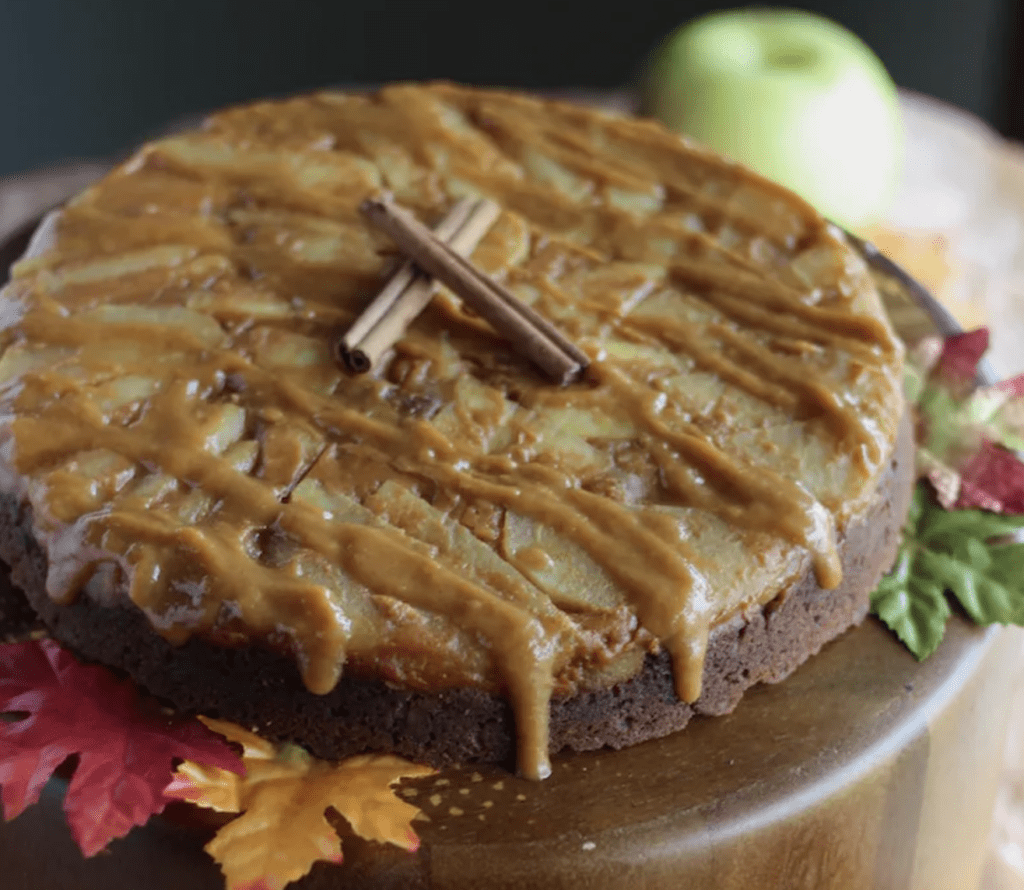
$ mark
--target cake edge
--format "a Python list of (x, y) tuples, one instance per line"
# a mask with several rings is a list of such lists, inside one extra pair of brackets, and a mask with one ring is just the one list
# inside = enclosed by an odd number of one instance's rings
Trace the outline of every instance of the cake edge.
[[(511, 706), (503, 698), (475, 689), (452, 689), (430, 694), (399, 689), (379, 680), (345, 677), (331, 693), (321, 696), (306, 691), (292, 657), (260, 648), (228, 649), (194, 638), (176, 648), (156, 634), (142, 612), (125, 599), (125, 605), (105, 607), (83, 599), (61, 607), (46, 594), (47, 557), (32, 533), (32, 508), (9, 494), (0, 496), (0, 556), (11, 568), (11, 577), (53, 636), (82, 657), (125, 672), (143, 688), (183, 710), (234, 721), (272, 740), (298, 742), (320, 758), (337, 759), (369, 751), (393, 753), (438, 767), (486, 761), (511, 766), (515, 755), (515, 725)], [(914, 482), (914, 452), (910, 418), (907, 411), (872, 507), (844, 530), (839, 539), (844, 579), (836, 590), (821, 590), (811, 570), (767, 604), (739, 614), (713, 631), (705, 660), (702, 695), (692, 706), (676, 698), (670, 661), (666, 651), (646, 655), (642, 669), (632, 678), (605, 688), (551, 700), (550, 751), (626, 747), (682, 729), (695, 714), (720, 715), (731, 712), (751, 685), (780, 682), (827, 643), (866, 617), (871, 592), (894, 561)]]

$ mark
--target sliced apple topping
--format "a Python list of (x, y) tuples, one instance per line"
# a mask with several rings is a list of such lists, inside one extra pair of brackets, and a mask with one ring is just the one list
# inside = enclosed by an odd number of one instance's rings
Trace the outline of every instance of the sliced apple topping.
[(142, 404), (161, 388), (162, 382), (156, 378), (139, 375), (125, 375), (116, 377), (96, 387), (93, 397), (98, 408), (111, 420), (116, 421)]
[(134, 275), (154, 269), (165, 269), (185, 263), (195, 257), (197, 252), (195, 246), (184, 245), (161, 245), (90, 262), (83, 262), (51, 270), (38, 280), (49, 290), (54, 291), (69, 286), (95, 283)]
[(518, 266), (527, 259), (530, 251), (531, 241), (530, 229), (523, 218), (518, 215), (506, 212), (501, 214), (472, 254), (472, 262), (484, 272), (492, 275), (497, 274), (510, 267)]
[(766, 466), (787, 477), (800, 479), (802, 484), (816, 499), (832, 510), (838, 509), (843, 503), (844, 492), (848, 490), (856, 471), (855, 461), (848, 457), (837, 457), (829, 434), (822, 424), (810, 424), (802, 422), (780, 422), (737, 432), (731, 441), (736, 453), (752, 463)]
[(684, 371), (689, 363), (685, 358), (669, 352), (653, 344), (637, 343), (624, 340), (615, 339), (604, 342), (599, 360), (609, 361), (621, 366), (639, 365), (646, 369), (648, 377), (656, 372), (671, 374)]
[(140, 509), (147, 510), (163, 500), (176, 489), (178, 484), (176, 480), (170, 476), (161, 472), (152, 472), (137, 479), (135, 483), (123, 492), (121, 502), (126, 508), (136, 504)]
[(354, 274), (375, 275), (380, 273), (381, 262), (376, 250), (376, 244), (369, 230), (356, 219), (333, 220), (297, 212), (247, 210), (235, 209), (228, 212), (228, 218), (243, 234), (245, 251), (270, 250), (280, 261), (289, 259), (298, 264), (339, 268)]
[(596, 313), (600, 321), (609, 316), (614, 318), (627, 315), (653, 292), (664, 279), (665, 271), (663, 266), (651, 263), (618, 261), (604, 264), (576, 273), (566, 283), (570, 292), (577, 291), (586, 303), (586, 311)]
[(409, 152), (389, 139), (370, 132), (356, 133), (356, 137), (367, 152), (372, 154), (379, 168), (383, 185), (394, 194), (397, 200), (404, 204), (414, 204), (425, 203), (436, 196), (437, 183), (422, 168), (414, 162)]
[(789, 265), (788, 270), (808, 289), (810, 294), (818, 293), (817, 283), (826, 280), (835, 280), (841, 277), (845, 270), (843, 253), (837, 249), (838, 245), (825, 242), (806, 249), (797, 254)]
[[(263, 328), (258, 330), (257, 336), (253, 338), (256, 342), (253, 352), (258, 363), (277, 369), (289, 369), (307, 375), (309, 370), (318, 366), (323, 370), (323, 366), (330, 367), (331, 359), (329, 346), (323, 337), (314, 337), (275, 328)], [(317, 373), (318, 391), (326, 391), (320, 379), (325, 375)], [(340, 375), (334, 375), (333, 380), (337, 380)]]
[(286, 163), (299, 187), (318, 195), (336, 193), (347, 197), (357, 191), (361, 193), (381, 187), (381, 175), (376, 165), (366, 158), (354, 153), (334, 151), (317, 154), (302, 152), (293, 153), (286, 156)]
[[(675, 526), (678, 539), (687, 542), (689, 550), (698, 561), (697, 569), (706, 578), (709, 590), (730, 590), (730, 605), (757, 606), (773, 598), (784, 583), (804, 571), (809, 558), (807, 554), (789, 546), (777, 536), (765, 533), (754, 534), (738, 530), (735, 525), (707, 511), (686, 507), (659, 506), (644, 508), (670, 520)], [(713, 613), (710, 617), (712, 625), (727, 615)], [(748, 559), (750, 553), (758, 553), (758, 559)]]
[(210, 453), (220, 455), (241, 439), (246, 427), (246, 410), (241, 406), (228, 401), (204, 406), (195, 416), (197, 431), (202, 438), (204, 450)]
[[(309, 550), (296, 550), (286, 561), (303, 577), (326, 588), (339, 613), (348, 622), (349, 644), (357, 649), (364, 639), (372, 640), (376, 616), (369, 590), (350, 576), (338, 565)], [(307, 475), (295, 487), (291, 494), (291, 503), (313, 510), (321, 521), (329, 523), (352, 523), (360, 525), (378, 525), (382, 522), (375, 514), (346, 493), (326, 485), (314, 475)]]
[[(173, 506), (174, 513), (183, 525), (194, 526), (200, 523), (215, 507), (215, 500), (200, 489), (194, 488), (187, 491)], [(171, 505), (165, 504), (164, 509), (168, 509)]]
[(596, 447), (590, 443), (591, 439), (620, 439), (634, 435), (636, 431), (632, 423), (625, 419), (572, 407), (552, 408), (532, 414), (525, 425), (535, 437), (530, 446), (536, 456), (546, 455), (555, 458), (559, 466), (580, 475), (589, 475), (608, 470), (611, 466), (611, 460), (606, 446)]
[(439, 557), (482, 584), (500, 594), (530, 604), (531, 609), (539, 613), (549, 612), (550, 608), (523, 576), (497, 555), (493, 549), (475, 536), (466, 528), (426, 502), (407, 488), (393, 481), (383, 483), (374, 495), (367, 499), (367, 506), (378, 515), (411, 536), (436, 549)]
[(222, 455), (235, 471), (241, 474), (250, 475), (254, 470), (260, 454), (260, 447), (258, 442), (252, 439), (248, 439), (235, 442), (225, 449)]
[(300, 422), (288, 423), (282, 418), (269, 419), (265, 417), (258, 420), (256, 436), (261, 448), (260, 456), (255, 471), (255, 476), (270, 485), (279, 497), (284, 497), (307, 472), (324, 450), (325, 444), (323, 434)]
[(292, 302), (283, 299), (278, 295), (236, 285), (230, 292), (220, 293), (203, 290), (188, 293), (183, 300), (186, 307), (212, 316), (220, 320), (253, 322), (274, 321), (295, 317), (295, 308)]
[(500, 391), (483, 384), (471, 376), (465, 375), (455, 380), (453, 397), (448, 404), (435, 414), (430, 422), (433, 427), (450, 441), (458, 441), (467, 437), (478, 442), (483, 453), (492, 453), (504, 449), (511, 443), (514, 434), (510, 419), (517, 410), (517, 406), (502, 395)]
[(73, 522), (81, 516), (104, 508), (134, 479), (139, 468), (133, 461), (108, 449), (101, 449), (80, 452), (67, 460), (46, 475), (43, 487), (47, 493), (50, 510), (55, 517), (65, 522)]
[(747, 240), (745, 233), (730, 223), (726, 222), (718, 230), (714, 235), (718, 243), (725, 251), (741, 253), (741, 246), (745, 244)]
[(613, 610), (625, 602), (623, 591), (599, 564), (580, 546), (554, 529), (527, 516), (506, 511), (500, 545), (504, 558), (534, 584), (543, 590), (560, 609), (572, 611)]
[[(76, 320), (103, 326), (109, 335), (114, 338), (119, 337), (118, 326), (142, 326), (158, 329), (176, 330), (182, 337), (182, 342), (193, 341), (205, 347), (221, 346), (225, 341), (224, 331), (216, 321), (208, 315), (180, 306), (108, 305), (90, 309), (75, 315)], [(132, 336), (132, 331), (126, 331), (122, 336)]]
[(36, 344), (21, 342), (7, 348), (0, 359), (0, 386), (6, 385), (8, 382), (17, 381), (25, 375), (37, 370), (51, 370), (75, 352), (70, 347), (42, 346)]
[(604, 191), (605, 199), (610, 206), (637, 216), (646, 216), (662, 209), (664, 202), (664, 188), (654, 183), (648, 191), (634, 191), (614, 186), (607, 186)]
[[(708, 372), (692, 371), (686, 374), (675, 374), (659, 379), (658, 388), (669, 394), (674, 402), (684, 408), (689, 415), (710, 416), (715, 407), (720, 405), (720, 400), (728, 388), (719, 376)], [(735, 415), (728, 416), (730, 422), (735, 419)]]
[(550, 186), (573, 201), (581, 202), (587, 199), (594, 191), (594, 183), (547, 156), (533, 149), (526, 149), (521, 159), (522, 164), (535, 180)]

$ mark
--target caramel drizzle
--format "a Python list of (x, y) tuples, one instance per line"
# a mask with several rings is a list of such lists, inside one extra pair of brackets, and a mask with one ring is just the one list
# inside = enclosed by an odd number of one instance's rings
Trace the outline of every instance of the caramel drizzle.
[(753, 303), (792, 315), (817, 327), (863, 342), (880, 345), (890, 350), (896, 349), (895, 340), (881, 318), (851, 313), (848, 309), (816, 306), (799, 299), (800, 294), (775, 279), (756, 276), (749, 271), (717, 265), (701, 264), (690, 259), (676, 258), (670, 272), (681, 279), (686, 286), (721, 290), (734, 297), (739, 293)]
[[(570, 469), (530, 458), (531, 407), (587, 406), (598, 416), (626, 416), (672, 504), (703, 509), (751, 532), (776, 534), (810, 554), (823, 587), (838, 583), (834, 519), (812, 496), (768, 467), (749, 467), (660, 401), (644, 362), (597, 359), (592, 383), (559, 395), (525, 385), (514, 370), (483, 368), (501, 394), (507, 374), (518, 391), (517, 442), (494, 454), (390, 408), (387, 393), (411, 392), (447, 361), (441, 341), (474, 350), (471, 328), (430, 329), (430, 313), (393, 362), (405, 382), (338, 379), (325, 390), (309, 386), (331, 357), (279, 371), (262, 345), (302, 330), (324, 344), (339, 318), (337, 263), (356, 263), (349, 280), (377, 285), (353, 250), (311, 265), (300, 249), (318, 238), (315, 228), (264, 239), (257, 225), (245, 233), (230, 221), (240, 189), (261, 204), (335, 219), (380, 185), (396, 187), (397, 167), (385, 183), (352, 175), (356, 157), (373, 155), (353, 134), (376, 132), (408, 163), (406, 204), (425, 207), (437, 201), (438, 176), (425, 172), (449, 157), (447, 175), (479, 189), (530, 220), (533, 238), (582, 248), (573, 263), (598, 264), (593, 248), (574, 239), (625, 225), (643, 231), (636, 214), (585, 205), (520, 176), (522, 140), (513, 146), (470, 126), (476, 94), (443, 88), (347, 102), (343, 129), (327, 99), (297, 100), (274, 107), (275, 129), (256, 135), (267, 112), (223, 114), (195, 143), (207, 155), (189, 156), (189, 141), (160, 144), (114, 175), (106, 189), (119, 200), (157, 175), (171, 207), (200, 180), (228, 206), (176, 210), (168, 224), (181, 237), (181, 217), (200, 220), (197, 246), (229, 259), (213, 277), (201, 278), (202, 254), (165, 271), (154, 299), (151, 270), (138, 274), (138, 303), (175, 305), (197, 291), (230, 301), (233, 293), (263, 295), (276, 307), (302, 287), (301, 300), (284, 315), (218, 314), (224, 340), (213, 346), (183, 326), (86, 320), (75, 313), (98, 304), (107, 281), (50, 289), (49, 271), (17, 283), (32, 292), (18, 330), (21, 338), (71, 348), (75, 354), (52, 367), (28, 369), (0, 397), (16, 417), (11, 426), (17, 470), (40, 484), (31, 490), (38, 517), (52, 517), (50, 555), (65, 554), (51, 594), (67, 600), (87, 581), (99, 552), (112, 554), (129, 580), (131, 596), (171, 640), (199, 633), (225, 641), (278, 640), (283, 626), (309, 688), (323, 693), (335, 685), (346, 659), (370, 658), (387, 637), (373, 599), (385, 595), (446, 619), (474, 634), (494, 664), (494, 677), (458, 679), (505, 690), (516, 712), (521, 771), (538, 778), (547, 772), (547, 708), (556, 672), (586, 646), (575, 623), (526, 580), (515, 584), (484, 571), (466, 574), (463, 556), (377, 518), (346, 519), (342, 507), (324, 510), (297, 496), (299, 480), (340, 472), (338, 494), (356, 506), (368, 480), (348, 474), (332, 444), (379, 451), (381, 479), (469, 503), (489, 503), (547, 525), (584, 550), (623, 590), (641, 622), (672, 654), (679, 695), (696, 700), (715, 598), (689, 545), (663, 537), (670, 524), (654, 507), (634, 507), (584, 489)], [(574, 338), (633, 337), (691, 357), (736, 387), (769, 404), (823, 416), (843, 452), (852, 438), (868, 446), (857, 473), (863, 487), (871, 487), (894, 415), (873, 432), (859, 422), (825, 373), (773, 355), (747, 328), (843, 350), (884, 376), (891, 373), (891, 335), (880, 321), (854, 313), (840, 299), (815, 307), (793, 286), (753, 274), (745, 257), (713, 251), (716, 263), (676, 257), (671, 279), (722, 314), (701, 333), (679, 322), (603, 311), (570, 319)], [(645, 126), (596, 119), (608, 143), (636, 141), (631, 161), (581, 162), (579, 141), (557, 136), (558, 126), (524, 129), (536, 149), (602, 184), (685, 178), (693, 190), (701, 174), (680, 172), (678, 152)], [(245, 412), (242, 444), (269, 428), (310, 430), (316, 441), (281, 458), (293, 477), (284, 487), (260, 478), (269, 455), (239, 472), (230, 451), (210, 453), (205, 437), (216, 433), (195, 423), (199, 406), (225, 411), (230, 403)], [(126, 229), (117, 212), (104, 210), (104, 187), (65, 212), (64, 228), (77, 256), (88, 256), (88, 242)], [(126, 413), (98, 407), (115, 374), (152, 374), (149, 355), (166, 354), (171, 379)], [(252, 535), (270, 529), (350, 581), (308, 575), (301, 559), (265, 565), (252, 551)], [(128, 461), (130, 481), (98, 487), (64, 466), (67, 456), (105, 448)], [(558, 319), (569, 309), (571, 279), (514, 267), (514, 283), (535, 286), (539, 309)], [(344, 173), (325, 191), (330, 163), (303, 178), (306, 165), (322, 162), (310, 142), (341, 152)], [(805, 206), (790, 203), (776, 221), (779, 234), (808, 226)], [(491, 435), (500, 421), (460, 404), (459, 420)], [(148, 343), (139, 359), (104, 359), (109, 344)], [(171, 480), (170, 494), (135, 495), (157, 471)], [(192, 528), (172, 511), (198, 494), (203, 502)], [(358, 286), (342, 292), (350, 318), (361, 303)], [(244, 142), (249, 148), (222, 158), (216, 146)], [(714, 200), (716, 214), (730, 219), (729, 200)], [(243, 391), (229, 395), (224, 380), (242, 379)], [(729, 347), (720, 353), (704, 344), (709, 334)], [(514, 103), (516, 120), (538, 106)], [(144, 238), (157, 238), (161, 227), (150, 222)], [(117, 285), (128, 302), (132, 278)], [(452, 368), (444, 385), (454, 387), (460, 371)], [(606, 305), (581, 294), (579, 306)], [(458, 669), (458, 652), (445, 669)]]

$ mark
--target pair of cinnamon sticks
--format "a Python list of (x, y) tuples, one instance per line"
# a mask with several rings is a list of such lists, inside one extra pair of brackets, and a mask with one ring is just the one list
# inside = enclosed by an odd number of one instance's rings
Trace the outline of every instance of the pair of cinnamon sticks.
[(464, 199), (456, 204), (433, 232), (407, 211), (387, 198), (366, 200), (360, 209), (374, 225), (390, 236), (408, 259), (337, 344), (340, 358), (351, 371), (365, 373), (402, 336), (412, 320), (425, 308), (441, 283), (447, 286), (517, 349), (557, 382), (563, 385), (578, 379), (589, 364), (589, 357), (571, 342), (546, 319), (466, 260), (497, 218), (501, 210), (493, 201)]

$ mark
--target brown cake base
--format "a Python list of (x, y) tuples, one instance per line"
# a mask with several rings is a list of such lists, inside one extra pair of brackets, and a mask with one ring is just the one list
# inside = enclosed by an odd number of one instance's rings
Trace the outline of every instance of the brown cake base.
[[(293, 890), (615, 890), (619, 888), (729, 890), (979, 890), (1011, 696), (1020, 684), (1024, 635), (1018, 629), (981, 631), (954, 616), (938, 652), (921, 664), (874, 619), (844, 634), (782, 683), (752, 688), (732, 715), (695, 719), (686, 731), (624, 750), (555, 755), (552, 777), (541, 783), (516, 778), (496, 766), (446, 770), (436, 777), (404, 783), (401, 792), (427, 815), (413, 824), (423, 843), (416, 854), (355, 838), (342, 827), (344, 864), (319, 863)], [(224, 876), (202, 848), (213, 835), (200, 818), (156, 817), (96, 858), (82, 859), (61, 811), (64, 784), (51, 781), (40, 803), (0, 828), (0, 887), (13, 890), (224, 890)]]
[[(266, 738), (298, 742), (322, 758), (335, 759), (366, 751), (387, 751), (436, 766), (483, 762), (512, 764), (515, 732), (512, 710), (503, 699), (473, 689), (455, 689), (433, 694), (404, 691), (375, 680), (345, 677), (330, 694), (319, 696), (307, 692), (291, 659), (260, 648), (224, 649), (196, 639), (176, 648), (154, 634), (143, 614), (133, 606), (106, 608), (84, 599), (67, 606), (57, 606), (45, 593), (46, 557), (32, 536), (29, 512), (9, 498), (0, 501), (0, 555), (12, 568), (11, 574), (54, 637), (84, 657), (126, 671), (137, 683), (180, 709), (216, 716), (254, 728)], [(682, 729), (695, 713), (722, 715), (733, 710), (746, 689), (759, 682), (778, 682), (827, 643), (867, 615), (869, 593), (892, 564), (908, 504), (913, 468), (912, 443), (907, 422), (872, 509), (847, 529), (839, 545), (845, 574), (837, 590), (822, 591), (811, 573), (765, 607), (737, 617), (713, 631), (705, 666), (702, 696), (692, 707), (677, 699), (667, 654), (648, 655), (641, 673), (626, 682), (551, 702), (551, 751), (623, 748)]]

